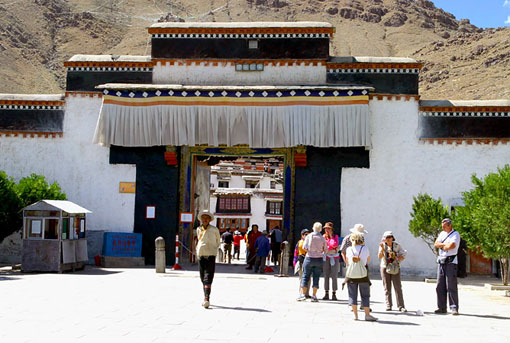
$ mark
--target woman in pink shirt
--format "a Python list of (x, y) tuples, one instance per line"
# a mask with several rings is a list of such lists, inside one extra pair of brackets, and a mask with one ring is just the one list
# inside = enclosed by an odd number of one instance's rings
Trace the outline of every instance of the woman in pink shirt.
[(332, 295), (331, 300), (337, 300), (336, 293), (338, 287), (337, 280), (337, 276), (340, 269), (339, 237), (334, 233), (333, 222), (327, 222), (324, 226), (325, 232), (324, 237), (326, 241), (327, 245), (327, 249), (323, 265), (324, 281), (325, 296), (324, 294), (323, 300), (329, 300), (329, 280), (331, 277), (332, 283)]

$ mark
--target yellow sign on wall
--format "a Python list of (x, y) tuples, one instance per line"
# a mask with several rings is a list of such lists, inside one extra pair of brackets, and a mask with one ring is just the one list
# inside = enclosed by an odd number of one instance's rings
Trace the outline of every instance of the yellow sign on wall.
[(136, 183), (134, 182), (120, 182), (119, 191), (119, 193), (136, 193)]

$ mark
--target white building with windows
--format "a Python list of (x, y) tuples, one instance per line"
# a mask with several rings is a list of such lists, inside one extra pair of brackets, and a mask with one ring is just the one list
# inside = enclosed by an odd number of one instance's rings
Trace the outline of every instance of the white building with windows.
[(283, 193), (281, 163), (278, 159), (245, 159), (241, 158), (234, 161), (223, 161), (216, 165), (211, 167), (211, 177), (210, 210), (215, 216), (215, 224), (222, 232), (228, 228), (245, 232), (253, 224), (258, 224), (261, 230), (269, 230), (277, 226), (282, 227), (283, 203)]

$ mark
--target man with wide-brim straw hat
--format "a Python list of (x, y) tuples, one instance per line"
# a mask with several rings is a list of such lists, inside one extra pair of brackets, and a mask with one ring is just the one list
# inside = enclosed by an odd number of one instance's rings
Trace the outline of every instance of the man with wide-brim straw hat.
[(340, 248), (341, 254), (345, 263), (348, 264), (348, 262), (346, 258), (346, 251), (348, 247), (352, 246), (350, 239), (352, 233), (359, 233), (363, 235), (368, 233), (365, 229), (363, 224), (358, 223), (353, 226), (350, 230), (351, 234), (347, 235), (343, 240)]
[(220, 244), (220, 237), (219, 230), (214, 226), (209, 223), (214, 220), (214, 215), (207, 210), (200, 211), (199, 218), (201, 224), (196, 231), (198, 239), (196, 252), (199, 263), (200, 278), (203, 284), (204, 298), (202, 305), (204, 308), (208, 308), (210, 304), (210, 300), (211, 286), (213, 281), (215, 270), (215, 263), (216, 257)]

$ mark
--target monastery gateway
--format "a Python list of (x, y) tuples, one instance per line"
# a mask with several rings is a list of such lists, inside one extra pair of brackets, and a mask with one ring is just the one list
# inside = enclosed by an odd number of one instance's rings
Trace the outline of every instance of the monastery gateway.
[[(46, 95), (0, 94), (0, 169), (17, 179), (35, 173), (44, 175), (49, 182), (58, 182), (70, 200), (92, 211), (87, 217), (89, 260), (101, 252), (104, 231), (143, 233), (142, 253), (148, 265), (154, 263), (154, 239), (160, 235), (167, 241), (167, 264), (174, 264), (174, 243), (177, 233), (185, 248), (192, 249), (192, 226), (186, 219), (209, 204), (209, 161), (233, 157), (278, 159), (282, 178), (281, 223), (293, 248), (302, 228), (311, 228), (314, 222), (333, 221), (338, 235), (346, 236), (355, 223), (363, 223), (367, 231), (366, 244), (374, 255), (384, 230), (392, 230), (396, 238), (408, 251), (408, 259), (401, 265), (404, 273), (427, 275), (435, 273), (435, 258), (426, 245), (408, 232), (413, 195), (428, 193), (452, 205), (457, 205), (462, 192), (471, 188), (471, 174), (482, 176), (510, 162), (510, 101), (421, 101), (418, 86), (421, 64), (409, 58), (330, 56), (329, 49), (335, 27), (323, 22), (276, 22), (216, 23), (157, 23), (148, 28), (152, 43), (151, 56), (76, 55), (64, 64), (67, 72), (66, 94)], [(189, 252), (183, 248), (182, 258), (189, 259)], [(373, 258), (372, 267), (377, 267), (378, 260)]]

